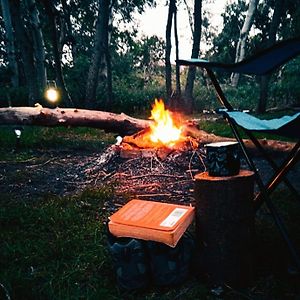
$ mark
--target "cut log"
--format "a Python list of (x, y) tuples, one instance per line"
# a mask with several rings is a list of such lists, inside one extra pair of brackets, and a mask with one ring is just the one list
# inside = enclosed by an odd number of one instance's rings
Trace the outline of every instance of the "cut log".
[(117, 114), (109, 112), (90, 110), (67, 108), (56, 108), (54, 109), (44, 108), (40, 105), (35, 107), (24, 107), (4, 108), (0, 108), (0, 125), (27, 125), (50, 126), (72, 126), (76, 127), (78, 126), (99, 128), (109, 132), (119, 133), (121, 135), (130, 134), (149, 127), (151, 120), (146, 120), (133, 118), (122, 113), (121, 114)]
[(253, 252), (254, 215), (252, 199), (253, 200), (254, 173), (246, 170), (241, 170), (237, 176), (217, 177), (209, 176), (207, 172), (202, 173), (195, 175), (195, 195), (197, 216), (196, 221), (198, 237), (201, 242), (202, 240), (203, 248), (201, 254), (201, 262), (200, 269), (208, 274), (212, 284), (221, 285), (225, 283), (237, 287), (246, 287), (251, 283), (252, 275)]

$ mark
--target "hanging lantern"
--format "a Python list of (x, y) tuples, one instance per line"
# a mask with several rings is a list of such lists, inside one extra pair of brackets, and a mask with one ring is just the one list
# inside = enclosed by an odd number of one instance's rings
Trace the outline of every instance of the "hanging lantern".
[(56, 85), (56, 84), (55, 80), (48, 80), (47, 83), (45, 94), (45, 98), (50, 102), (53, 104), (57, 103), (58, 102), (60, 98), (60, 94)]

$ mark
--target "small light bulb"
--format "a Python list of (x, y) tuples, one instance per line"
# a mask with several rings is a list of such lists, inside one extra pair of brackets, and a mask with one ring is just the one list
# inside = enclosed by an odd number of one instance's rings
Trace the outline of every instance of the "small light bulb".
[(20, 138), (21, 134), (21, 130), (19, 129), (15, 129), (14, 131), (16, 135), (17, 138)]
[(46, 97), (49, 101), (54, 103), (55, 102), (58, 100), (58, 92), (57, 90), (53, 88), (49, 88), (46, 92)]

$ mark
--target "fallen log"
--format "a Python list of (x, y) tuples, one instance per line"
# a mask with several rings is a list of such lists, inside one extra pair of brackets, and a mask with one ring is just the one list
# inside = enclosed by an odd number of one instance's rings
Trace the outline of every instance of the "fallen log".
[[(54, 108), (56, 109), (45, 108), (38, 104), (36, 107), (10, 107), (0, 108), (0, 125), (27, 125), (48, 126), (52, 127), (56, 126), (73, 127), (90, 127), (102, 129), (108, 132), (113, 132), (123, 136), (126, 135), (130, 135), (147, 128), (152, 121), (150, 120), (139, 119), (131, 117), (123, 113), (119, 114), (109, 112), (71, 108)], [(185, 133), (195, 138), (202, 144), (208, 143), (232, 140), (235, 140), (226, 137), (222, 137), (208, 133), (198, 128), (196, 121), (187, 121), (185, 125)], [(274, 152), (288, 152), (293, 147), (294, 143), (263, 139), (262, 142), (266, 149)], [(249, 148), (254, 150), (255, 148), (250, 140), (245, 140), (246, 144)]]
[(80, 109), (68, 108), (58, 108), (52, 109), (43, 107), (39, 105), (35, 107), (28, 107), (0, 108), (0, 125), (27, 125), (50, 126), (59, 126), (90, 127), (102, 129), (108, 132), (114, 132), (122, 135), (131, 134), (146, 128), (149, 127), (150, 120), (137, 119), (129, 116), (123, 113), (119, 114), (101, 111)]

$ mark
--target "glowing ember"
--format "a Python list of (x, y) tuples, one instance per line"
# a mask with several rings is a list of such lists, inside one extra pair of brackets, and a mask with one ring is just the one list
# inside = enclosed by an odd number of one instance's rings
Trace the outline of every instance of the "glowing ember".
[(155, 99), (155, 103), (152, 109), (150, 119), (154, 119), (154, 123), (150, 125), (151, 132), (150, 133), (150, 140), (154, 143), (161, 143), (168, 146), (173, 146), (177, 141), (181, 140), (182, 128), (181, 126), (177, 126), (175, 125), (170, 112), (166, 109), (163, 101)]

